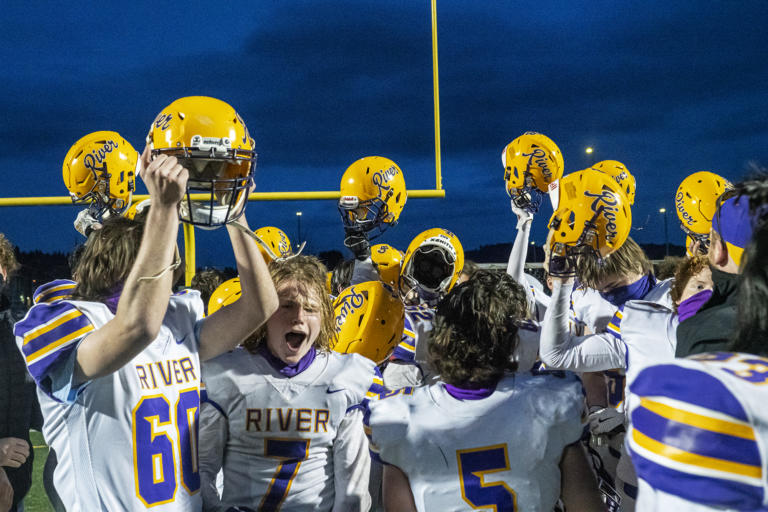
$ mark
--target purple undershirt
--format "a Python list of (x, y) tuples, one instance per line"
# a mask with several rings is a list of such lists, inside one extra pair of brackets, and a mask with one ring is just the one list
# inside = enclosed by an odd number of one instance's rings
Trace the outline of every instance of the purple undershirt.
[(443, 384), (444, 387), (447, 393), (453, 397), (460, 400), (477, 400), (485, 398), (491, 395), (495, 390), (495, 386), (491, 388), (485, 388), (469, 389), (461, 388), (448, 384)]
[(276, 371), (285, 376), (290, 378), (295, 376), (307, 369), (311, 365), (315, 358), (316, 354), (316, 350), (313, 346), (296, 364), (291, 365), (286, 363), (271, 353), (265, 344), (260, 347), (259, 352)]

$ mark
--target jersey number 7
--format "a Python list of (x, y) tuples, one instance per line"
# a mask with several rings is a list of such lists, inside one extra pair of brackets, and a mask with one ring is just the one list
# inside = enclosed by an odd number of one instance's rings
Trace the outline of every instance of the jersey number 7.
[(509, 470), (510, 468), (506, 444), (496, 445), (456, 451), (462, 498), (474, 509), (479, 509), (492, 507), (497, 512), (516, 512), (516, 493), (503, 482), (485, 482), (484, 478), (486, 474)]
[(275, 458), (281, 461), (274, 475), (266, 493), (259, 507), (259, 511), (278, 511), (286, 497), (293, 481), (297, 474), (301, 462), (307, 458), (310, 444), (310, 439), (298, 439), (266, 438), (264, 452), (265, 457)]

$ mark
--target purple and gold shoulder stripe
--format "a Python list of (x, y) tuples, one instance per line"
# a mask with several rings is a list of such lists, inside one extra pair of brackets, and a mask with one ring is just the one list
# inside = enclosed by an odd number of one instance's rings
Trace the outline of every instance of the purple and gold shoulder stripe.
[(56, 362), (75, 347), (80, 338), (95, 329), (88, 317), (71, 304), (63, 301), (56, 301), (51, 303), (41, 303), (34, 306), (29, 312), (26, 317), (15, 325), (14, 332), (19, 343), (29, 371), (38, 384)]
[(46, 303), (50, 303), (59, 300), (69, 299), (77, 284), (76, 282), (69, 280), (55, 280), (38, 287), (33, 294), (33, 304)]
[(622, 339), (621, 334), (621, 323), (623, 316), (624, 305), (621, 305), (614, 315), (611, 320), (606, 327), (606, 331), (610, 333), (620, 340)]
[(640, 405), (631, 413), (632, 429), (628, 444), (638, 477), (657, 489), (696, 503), (729, 508), (757, 510), (762, 508), (764, 478), (761, 455), (756, 433), (742, 404), (730, 390), (718, 379), (706, 372), (673, 364), (651, 366), (642, 371), (631, 386), (631, 391), (640, 398)]

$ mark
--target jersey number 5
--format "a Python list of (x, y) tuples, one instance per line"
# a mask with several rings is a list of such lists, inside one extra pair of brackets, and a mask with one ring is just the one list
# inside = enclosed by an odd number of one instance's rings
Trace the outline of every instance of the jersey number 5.
[(486, 474), (509, 470), (510, 468), (506, 444), (496, 445), (457, 451), (458, 468), (461, 485), (462, 498), (474, 509), (492, 508), (497, 512), (512, 512), (516, 510), (516, 493), (503, 482), (485, 482), (484, 478)]
[[(174, 499), (177, 487), (177, 477), (175, 451), (178, 450), (180, 464), (181, 483), (191, 495), (200, 489), (197, 443), (199, 410), (199, 394), (197, 389), (181, 391), (175, 407), (175, 418), (171, 419), (171, 405), (165, 396), (159, 395), (142, 398), (133, 411), (133, 446), (136, 495), (148, 507), (169, 502)], [(168, 435), (168, 430), (159, 430), (167, 426), (174, 435)], [(178, 447), (173, 441), (178, 439)]]

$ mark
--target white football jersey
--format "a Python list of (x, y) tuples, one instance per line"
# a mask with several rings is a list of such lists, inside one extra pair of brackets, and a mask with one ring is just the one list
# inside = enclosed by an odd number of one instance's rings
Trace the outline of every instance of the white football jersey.
[(392, 356), (395, 359), (408, 363), (421, 363), (426, 361), (426, 357), (418, 357), (425, 353), (428, 343), (428, 339), (433, 328), (435, 309), (424, 304), (405, 306), (405, 315), (403, 335), (401, 341), (395, 349)]
[(578, 324), (582, 324), (592, 333), (600, 333), (605, 331), (606, 327), (616, 311), (617, 307), (607, 301), (594, 289), (585, 287), (574, 288), (571, 294), (571, 299), (570, 306), (573, 320)]
[[(261, 355), (239, 348), (205, 363), (203, 370), (205, 396), (202, 408), (200, 444), (200, 461), (204, 492), (204, 510), (223, 510), (230, 506), (242, 506), (260, 510), (367, 510), (370, 505), (368, 486), (370, 459), (361, 419), (364, 403), (384, 391), (380, 375), (374, 363), (356, 354), (340, 354), (333, 352), (317, 352), (314, 360), (305, 370), (290, 378), (282, 375)], [(215, 476), (223, 468), (223, 488), (220, 498), (215, 491)]]
[(641, 371), (630, 387), (632, 392), (629, 403), (632, 427), (627, 435), (628, 445), (640, 482), (636, 511), (672, 510), (678, 512), (713, 510), (768, 510), (768, 381), (768, 358), (739, 353), (720, 352), (699, 355), (649, 367)]
[(54, 474), (54, 485), (69, 512), (154, 510), (159, 511), (188, 511), (201, 509), (197, 446), (199, 408), (200, 365), (195, 327), (203, 315), (203, 304), (197, 291), (172, 296), (158, 337), (129, 363), (116, 372), (73, 387), (76, 351), (80, 341), (114, 317), (105, 304), (70, 300), (39, 301), (15, 327), (15, 333), (29, 370), (38, 385), (38, 395), (44, 418), (43, 434), (47, 442), (56, 452), (59, 462)]
[(451, 396), (441, 382), (418, 388), (405, 388), (384, 394), (381, 400), (369, 402), (366, 420), (372, 454), (385, 462), (399, 467), (408, 477), (418, 511), (448, 511), (476, 509), (551, 511), (560, 496), (560, 461), (564, 448), (580, 439), (586, 418), (581, 382), (571, 373), (559, 372), (555, 374), (514, 373), (504, 377), (490, 396), (479, 400), (459, 400)]

